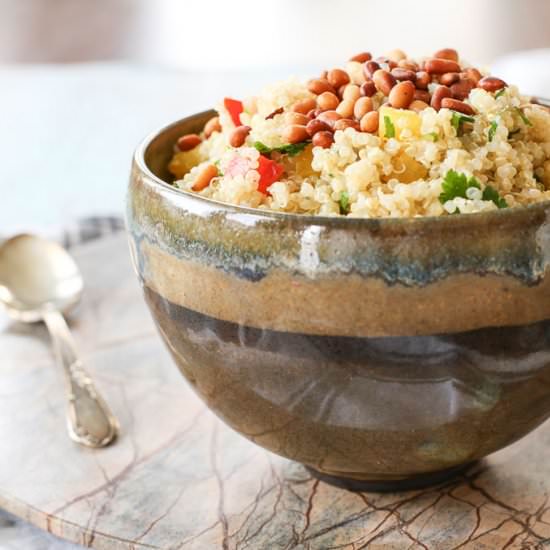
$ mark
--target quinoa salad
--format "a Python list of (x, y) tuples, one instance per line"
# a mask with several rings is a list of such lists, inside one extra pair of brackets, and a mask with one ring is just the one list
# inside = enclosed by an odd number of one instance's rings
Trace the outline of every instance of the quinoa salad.
[(180, 136), (169, 169), (174, 178), (174, 186), (221, 202), (281, 212), (329, 216), (372, 217), (420, 217), (482, 212), (550, 200), (550, 109), (520, 94), (518, 88), (465, 63), (454, 49), (438, 50), (432, 57), (412, 59), (399, 49), (377, 58), (366, 52), (355, 55), (342, 68), (334, 68), (307, 82), (291, 79), (271, 85), (256, 96), (241, 100), (226, 97), (217, 107), (218, 115), (209, 120), (201, 133)]

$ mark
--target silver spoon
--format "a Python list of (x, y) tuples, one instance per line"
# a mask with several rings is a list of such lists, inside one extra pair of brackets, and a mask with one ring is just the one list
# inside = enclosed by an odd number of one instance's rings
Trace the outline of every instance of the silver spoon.
[(83, 279), (76, 264), (67, 251), (57, 244), (32, 235), (23, 234), (13, 237), (0, 245), (0, 300), (11, 317), (25, 323), (44, 321), (49, 331), (54, 347), (57, 360), (64, 371), (68, 390), (67, 424), (70, 437), (77, 443), (91, 447), (104, 447), (114, 440), (118, 431), (118, 424), (105, 402), (98, 393), (77, 355), (74, 342), (62, 313), (67, 311), (79, 301), (83, 290)]

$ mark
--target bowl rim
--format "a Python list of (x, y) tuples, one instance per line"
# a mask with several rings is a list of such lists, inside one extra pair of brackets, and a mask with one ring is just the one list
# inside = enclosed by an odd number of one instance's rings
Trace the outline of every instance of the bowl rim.
[(550, 199), (523, 206), (452, 216), (384, 217), (376, 218), (301, 214), (276, 211), (232, 204), (207, 197), (173, 186), (153, 173), (145, 161), (145, 155), (152, 142), (159, 136), (192, 119), (197, 119), (216, 114), (216, 110), (208, 109), (187, 116), (165, 125), (150, 133), (140, 142), (134, 153), (133, 159), (135, 164), (143, 174), (158, 187), (177, 196), (182, 196), (191, 201), (219, 208), (227, 212), (235, 214), (245, 214), (282, 221), (286, 220), (311, 225), (378, 226), (392, 226), (396, 225), (414, 228), (428, 224), (463, 225), (465, 217), (473, 222), (490, 221), (497, 223), (506, 221), (513, 217), (523, 214), (527, 216), (545, 212), (550, 216)]

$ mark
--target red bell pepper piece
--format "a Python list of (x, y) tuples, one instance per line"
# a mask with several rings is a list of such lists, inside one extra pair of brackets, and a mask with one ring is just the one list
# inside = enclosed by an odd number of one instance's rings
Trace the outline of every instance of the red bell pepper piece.
[(268, 195), (270, 193), (266, 190), (275, 182), (278, 181), (284, 170), (283, 166), (263, 155), (260, 155), (258, 160), (259, 164), (257, 170), (261, 176), (258, 185), (258, 190), (264, 194)]
[(244, 110), (243, 104), (241, 101), (229, 98), (224, 98), (224, 105), (225, 109), (229, 112), (231, 118), (235, 126), (241, 126), (240, 115)]

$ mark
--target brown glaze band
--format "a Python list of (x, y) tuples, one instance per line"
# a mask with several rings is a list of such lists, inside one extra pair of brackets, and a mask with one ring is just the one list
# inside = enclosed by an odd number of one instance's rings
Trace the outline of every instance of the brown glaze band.
[[(148, 268), (143, 283), (170, 302), (218, 319), (257, 328), (306, 334), (363, 337), (425, 335), (440, 333), (452, 333), (492, 326), (510, 326), (528, 324), (550, 318), (550, 277), (545, 277), (542, 283), (534, 286), (527, 286), (509, 277), (490, 275), (458, 274), (422, 287), (389, 286), (380, 279), (348, 275), (345, 284), (338, 278), (324, 277), (312, 279), (275, 269), (260, 281), (252, 282), (199, 262), (179, 259), (151, 244), (144, 243), (141, 252), (145, 257)], [(449, 307), (449, 296), (455, 296), (453, 307)]]

